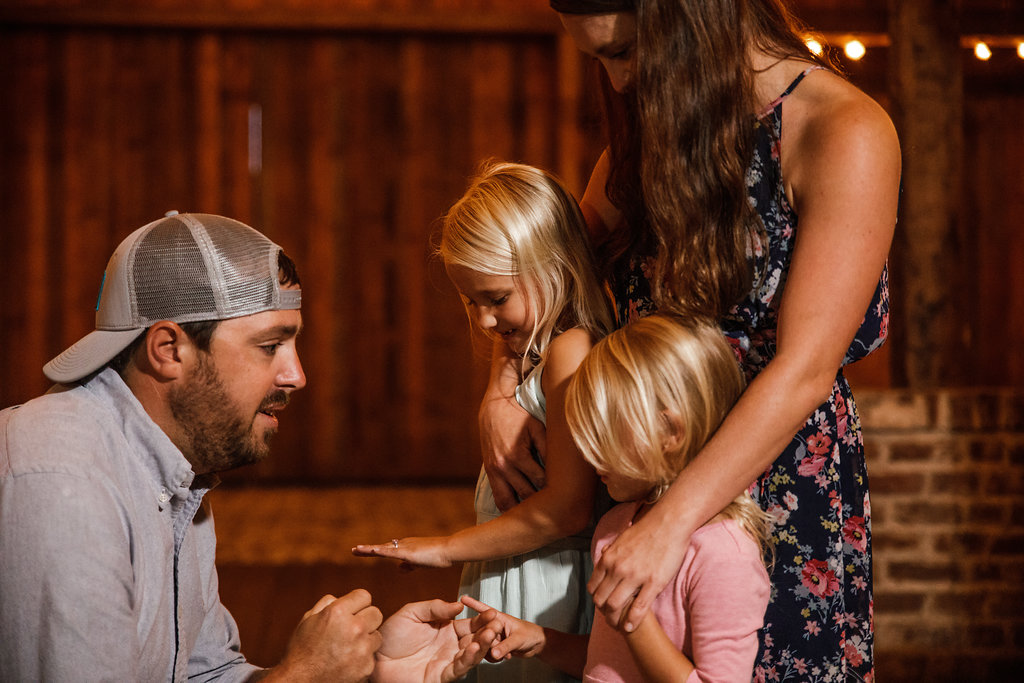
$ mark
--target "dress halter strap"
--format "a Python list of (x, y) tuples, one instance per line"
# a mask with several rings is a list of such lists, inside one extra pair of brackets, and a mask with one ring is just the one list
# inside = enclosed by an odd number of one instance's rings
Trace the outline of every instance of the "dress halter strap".
[(762, 116), (773, 110), (787, 97), (791, 94), (805, 77), (812, 72), (818, 70), (824, 70), (824, 67), (819, 65), (812, 65), (800, 73), (779, 96), (765, 107), (762, 111)]

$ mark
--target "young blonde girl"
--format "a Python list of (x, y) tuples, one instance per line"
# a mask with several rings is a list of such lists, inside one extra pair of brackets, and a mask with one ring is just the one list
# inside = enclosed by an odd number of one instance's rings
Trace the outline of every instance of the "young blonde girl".
[[(566, 412), (572, 435), (587, 461), (593, 465), (615, 500), (624, 501), (601, 518), (594, 535), (594, 560), (598, 560), (604, 548), (650, 508), (709, 439), (745, 387), (734, 355), (718, 327), (654, 314), (618, 330), (597, 343), (579, 368), (567, 391)], [(537, 657), (569, 673), (592, 681), (685, 681), (696, 670), (696, 680), (749, 681), (758, 649), (757, 636), (769, 597), (769, 580), (764, 564), (767, 517), (747, 494), (741, 494), (693, 535), (680, 571), (656, 599), (650, 613), (629, 633), (605, 619), (596, 619), (590, 637), (563, 633), (499, 615), (504, 623), (504, 639), (492, 648), (490, 657)], [(469, 597), (463, 603), (483, 612), (487, 605)]]
[[(481, 470), (475, 497), (477, 525), (447, 536), (394, 539), (390, 544), (356, 546), (354, 554), (395, 558), (414, 565), (442, 567), (465, 561), (460, 592), (488, 603), (509, 614), (567, 632), (586, 633), (591, 627), (593, 607), (585, 588), (592, 568), (589, 551), (594, 521), (607, 506), (594, 473), (574, 445), (564, 417), (564, 395), (571, 377), (595, 341), (613, 328), (610, 306), (597, 278), (583, 218), (575, 201), (553, 176), (533, 167), (510, 163), (492, 163), (486, 166), (444, 218), (438, 252), (474, 323), (502, 345), (511, 362), (505, 367), (518, 375), (517, 402), (546, 427), (546, 453), (534, 456), (545, 471), (546, 485), (504, 513), (498, 509), (486, 474)], [(571, 679), (540, 661), (509, 660), (483, 665), (470, 676), (482, 681), (555, 681)]]

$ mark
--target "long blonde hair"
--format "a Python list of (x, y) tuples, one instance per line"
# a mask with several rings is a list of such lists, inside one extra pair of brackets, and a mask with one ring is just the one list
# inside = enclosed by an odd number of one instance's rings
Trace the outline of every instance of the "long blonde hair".
[[(710, 439), (745, 387), (736, 358), (717, 325), (658, 313), (638, 320), (605, 337), (591, 349), (569, 384), (566, 399), (566, 417), (570, 430), (584, 458), (599, 470), (612, 471), (629, 478), (651, 483), (652, 491), (646, 502), (655, 502)], [(721, 513), (734, 520), (766, 550), (770, 518), (747, 493), (740, 494)]]
[(598, 339), (613, 328), (613, 319), (609, 302), (599, 282), (583, 216), (576, 201), (554, 176), (538, 168), (517, 163), (488, 161), (472, 180), (466, 192), (444, 216), (437, 253), (446, 265), (459, 265), (487, 275), (514, 277), (529, 302), (534, 315), (534, 326), (523, 361), (523, 371), (542, 360), (552, 339), (565, 330), (579, 325)]

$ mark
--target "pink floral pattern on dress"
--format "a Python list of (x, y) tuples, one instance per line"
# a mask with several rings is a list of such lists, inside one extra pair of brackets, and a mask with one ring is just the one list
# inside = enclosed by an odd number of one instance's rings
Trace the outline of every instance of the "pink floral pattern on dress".
[[(841, 370), (836, 377), (831, 396), (811, 416), (774, 463), (751, 487), (750, 494), (774, 519), (775, 562), (772, 575), (772, 598), (766, 614), (753, 680), (836, 683), (840, 681), (874, 681), (870, 504), (860, 421), (850, 388)], [(720, 323), (749, 380), (758, 374), (775, 355), (778, 310), (799, 228), (798, 218), (785, 197), (779, 160), (782, 102), (804, 76), (799, 77), (758, 121), (756, 151), (747, 174), (749, 198), (764, 223), (767, 245), (761, 250), (752, 250), (759, 285)], [(648, 275), (651, 256), (637, 254), (611, 284), (621, 325), (654, 312)], [(864, 357), (883, 344), (888, 332), (888, 274), (884, 271), (862, 324), (845, 357), (844, 365)]]

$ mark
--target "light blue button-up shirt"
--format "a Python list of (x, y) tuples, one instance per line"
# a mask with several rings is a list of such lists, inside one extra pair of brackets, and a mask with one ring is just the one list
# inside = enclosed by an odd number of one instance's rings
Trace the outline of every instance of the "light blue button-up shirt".
[(58, 388), (21, 406), (0, 411), (0, 681), (126, 681), (243, 680), (258, 670), (241, 656), (236, 624), (218, 597), (213, 516), (202, 496), (217, 482), (216, 477), (195, 475), (186, 459), (148, 415), (116, 372), (107, 368), (81, 385)]

